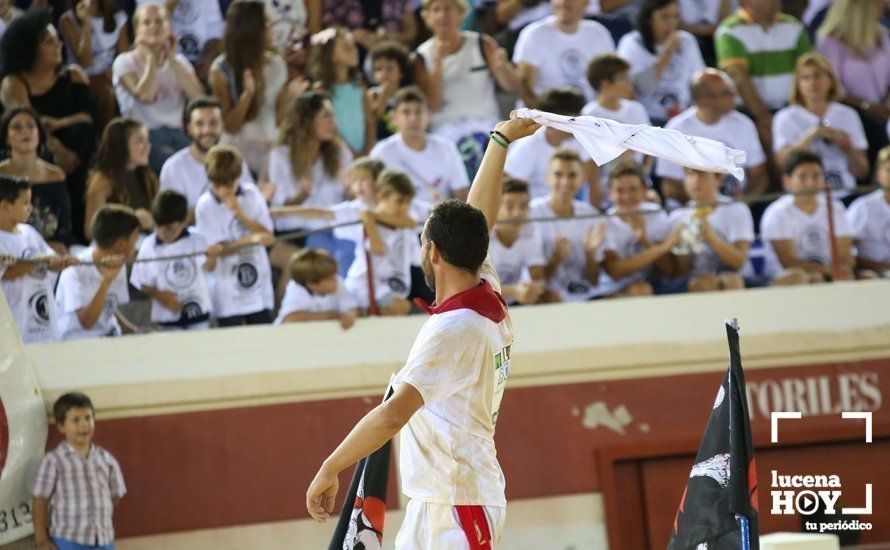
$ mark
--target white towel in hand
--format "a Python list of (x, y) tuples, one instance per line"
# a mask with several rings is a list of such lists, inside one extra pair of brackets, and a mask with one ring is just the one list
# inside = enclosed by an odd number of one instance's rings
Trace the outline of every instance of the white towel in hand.
[(644, 125), (628, 125), (606, 119), (589, 116), (568, 117), (531, 109), (519, 109), (514, 112), (514, 118), (529, 118), (540, 124), (572, 134), (596, 163), (600, 166), (613, 160), (629, 149), (648, 155), (665, 159), (684, 166), (708, 172), (729, 173), (741, 181), (745, 180), (743, 166), (746, 156), (746, 152), (730, 148), (718, 141), (700, 137), (688, 136), (676, 131)]

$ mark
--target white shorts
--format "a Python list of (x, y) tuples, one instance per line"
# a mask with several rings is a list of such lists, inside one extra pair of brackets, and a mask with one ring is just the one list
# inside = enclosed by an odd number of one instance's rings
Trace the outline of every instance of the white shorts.
[(407, 505), (405, 518), (395, 540), (395, 550), (474, 550), (478, 549), (491, 550), (496, 548), (503, 529), (507, 508), (484, 506), (453, 506), (439, 505), (411, 499)]

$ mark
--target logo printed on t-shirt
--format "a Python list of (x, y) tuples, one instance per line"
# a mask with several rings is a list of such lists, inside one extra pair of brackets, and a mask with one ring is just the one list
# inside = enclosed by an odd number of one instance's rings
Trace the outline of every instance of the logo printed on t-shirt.
[(256, 283), (258, 279), (258, 270), (253, 264), (245, 261), (240, 263), (236, 267), (236, 275), (239, 287), (242, 289), (247, 290), (251, 289)]
[(168, 262), (164, 273), (167, 281), (170, 285), (176, 288), (188, 288), (195, 282), (197, 275), (197, 264), (194, 258), (181, 258)]
[(30, 297), (28, 301), (29, 310), (33, 321), (40, 326), (47, 326), (49, 323), (48, 298), (46, 291), (41, 289)]

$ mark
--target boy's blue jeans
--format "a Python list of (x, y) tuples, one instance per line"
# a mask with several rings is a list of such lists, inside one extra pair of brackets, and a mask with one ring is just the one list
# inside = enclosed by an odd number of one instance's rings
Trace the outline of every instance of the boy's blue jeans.
[(52, 541), (56, 546), (58, 550), (114, 550), (115, 546), (114, 542), (104, 545), (84, 545), (65, 539), (57, 537), (51, 537)]

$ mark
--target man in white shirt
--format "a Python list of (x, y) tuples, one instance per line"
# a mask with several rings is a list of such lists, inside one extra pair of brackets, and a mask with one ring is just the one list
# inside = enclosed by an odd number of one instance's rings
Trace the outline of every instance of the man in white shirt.
[[(772, 279), (772, 284), (796, 284), (821, 282), (833, 278), (831, 235), (829, 229), (826, 197), (821, 193), (826, 187), (820, 157), (807, 151), (796, 150), (790, 153), (784, 169), (783, 184), (788, 194), (778, 199), (768, 206), (761, 219), (760, 232), (763, 242), (768, 243), (765, 270)], [(853, 232), (842, 203), (834, 200), (831, 205), (834, 222), (834, 237), (840, 279), (852, 279), (854, 260), (852, 252)]]
[[(599, 206), (601, 200), (600, 191), (597, 181), (598, 168), (580, 143), (568, 133), (546, 126), (529, 138), (521, 141), (508, 150), (505, 172), (508, 176), (523, 180), (529, 184), (529, 191), (532, 199), (549, 195), (550, 189), (547, 183), (547, 174), (550, 157), (558, 150), (567, 149), (577, 152), (583, 164), (583, 172), (587, 186), (581, 189), (581, 194), (587, 196), (591, 205)], [(584, 105), (584, 97), (576, 90), (564, 87), (549, 89), (541, 94), (539, 108), (543, 111), (568, 116), (578, 116)]]
[(615, 51), (615, 43), (608, 30), (600, 23), (583, 19), (587, 0), (552, 0), (553, 15), (525, 27), (520, 33), (514, 50), (513, 61), (517, 67), (521, 82), (520, 96), (525, 105), (537, 109), (540, 95), (546, 89), (564, 86), (575, 88), (583, 93), (588, 102), (596, 95), (585, 78), (585, 70), (590, 59), (600, 53)]
[[(422, 236), (421, 262), (427, 282), (436, 294), (436, 301), (428, 309), (431, 315), (419, 333), (405, 366), (394, 378), (392, 396), (365, 416), (322, 466), (307, 492), (307, 510), (319, 522), (330, 518), (339, 484), (337, 474), (376, 450), (402, 430), (399, 465), (404, 493), (410, 497), (402, 527), (395, 541), (396, 549), (496, 547), (506, 515), (505, 480), (495, 454), (494, 432), (508, 372), (513, 333), (511, 321), (501, 294), (498, 276), (487, 257), (488, 240), (498, 212), (506, 148), (490, 142), (466, 204), (448, 200), (433, 209)], [(497, 129), (508, 142), (530, 135), (537, 127), (534, 122), (515, 119), (497, 125)]]
[[(189, 101), (183, 116), (183, 124), (191, 140), (191, 144), (170, 156), (164, 164), (160, 173), (160, 189), (175, 191), (185, 196), (188, 202), (190, 224), (194, 221), (194, 209), (200, 196), (207, 190), (209, 182), (204, 165), (205, 157), (210, 148), (218, 144), (223, 130), (223, 120), (221, 106), (213, 97), (198, 97)], [(241, 183), (255, 183), (245, 161), (242, 168)]]
[[(718, 140), (730, 147), (746, 152), (745, 169), (747, 179), (744, 183), (728, 174), (724, 181), (722, 194), (732, 197), (741, 194), (757, 195), (766, 191), (769, 181), (769, 177), (765, 154), (754, 123), (750, 118), (734, 109), (735, 89), (731, 79), (723, 72), (715, 69), (707, 69), (696, 74), (692, 84), (692, 94), (695, 105), (670, 120), (665, 127), (688, 135)], [(662, 192), (666, 198), (683, 203), (688, 199), (683, 187), (684, 171), (682, 166), (659, 158), (656, 164), (656, 175), (662, 178)]]
[(412, 179), (419, 199), (433, 204), (449, 198), (466, 200), (469, 181), (464, 163), (454, 142), (442, 137), (426, 132), (430, 115), (426, 98), (418, 88), (410, 87), (398, 91), (393, 98), (392, 122), (399, 132), (374, 145), (369, 156), (383, 162), (389, 170), (404, 172)]

